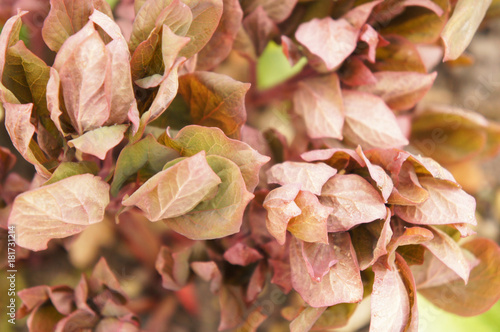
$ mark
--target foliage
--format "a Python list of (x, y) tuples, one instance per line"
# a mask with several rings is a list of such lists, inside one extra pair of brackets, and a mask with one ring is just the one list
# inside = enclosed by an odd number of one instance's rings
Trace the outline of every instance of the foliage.
[[(77, 286), (41, 285), (19, 291), (22, 304), (17, 317), (29, 315), (28, 326), (32, 331), (81, 329), (138, 331), (144, 328), (158, 332), (178, 323), (173, 316), (178, 302), (190, 316), (200, 315), (198, 302), (210, 291), (218, 299), (220, 310), (219, 330), (254, 331), (279, 309), (293, 331), (320, 330), (345, 326), (361, 300), (371, 295), (370, 331), (418, 331), (417, 291), (440, 308), (466, 317), (487, 311), (500, 297), (500, 247), (487, 239), (459, 240), (475, 234), (476, 201), (442, 165), (494, 156), (500, 149), (500, 126), (470, 111), (436, 105), (416, 106), (436, 80), (435, 64), (441, 60), (455, 60), (462, 54), (483, 19), (490, 2), (434, 0), (400, 1), (157, 0), (113, 1), (113, 10), (105, 0), (51, 0), (42, 26), (36, 30), (47, 46), (27, 45), (18, 37), (28, 14), (21, 10), (5, 22), (0, 38), (0, 97), (5, 115), (4, 123), (14, 148), (37, 171), (31, 183), (12, 172), (17, 158), (8, 148), (0, 148), (1, 232), (15, 226), (20, 258), (28, 263), (46, 252), (62, 249), (75, 253), (82, 238), (99, 247), (96, 225), (108, 225), (119, 244), (112, 248), (115, 255), (125, 247), (127, 260), (147, 271), (131, 301), (103, 257), (88, 278), (84, 273)], [(265, 59), (287, 59), (273, 69)], [(272, 79), (264, 78), (268, 69), (281, 72)], [(437, 142), (436, 131), (447, 138)], [(269, 120), (280, 116), (280, 126)], [(89, 260), (97, 261), (98, 248)], [(112, 262), (117, 269), (123, 261)], [(272, 296), (277, 289), (281, 299)]]

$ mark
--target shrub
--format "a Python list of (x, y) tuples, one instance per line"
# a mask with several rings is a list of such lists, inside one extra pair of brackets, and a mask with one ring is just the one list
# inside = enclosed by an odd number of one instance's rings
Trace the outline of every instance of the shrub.
[[(17, 317), (30, 316), (26, 324), (33, 331), (92, 329), (99, 331), (165, 330), (170, 324), (198, 328), (196, 323), (182, 320), (186, 313), (201, 320), (201, 303), (209, 303), (210, 293), (218, 298), (220, 312), (219, 330), (255, 331), (268, 317), (289, 319), (291, 331), (319, 330), (344, 326), (364, 298), (371, 295), (371, 331), (418, 331), (417, 291), (439, 307), (462, 316), (476, 315), (488, 310), (500, 297), (500, 248), (488, 239), (459, 240), (475, 234), (476, 202), (441, 164), (494, 156), (500, 148), (500, 126), (472, 112), (434, 105), (416, 106), (431, 87), (438, 73), (430, 71), (439, 62), (459, 59), (486, 13), (489, 1), (332, 1), (141, 0), (119, 2), (114, 13), (106, 1), (52, 0), (40, 33), (51, 53), (44, 57), (41, 49), (31, 51), (19, 37), (25, 12), (20, 11), (5, 23), (0, 39), (0, 95), (5, 115), (5, 125), (13, 146), (37, 171), (31, 183), (12, 172), (17, 156), (6, 148), (0, 148), (1, 211), (3, 235), (15, 232), (18, 260), (25, 260), (26, 274), (38, 256), (50, 261), (72, 259), (73, 273), (104, 254), (114, 268), (134, 266), (144, 271), (131, 298), (103, 257), (88, 278), (84, 273), (74, 288), (63, 285), (40, 285), (19, 291), (22, 302)], [(262, 59), (275, 49), (291, 64), (272, 81), (263, 80)], [(83, 263), (76, 258), (88, 247), (91, 252)]]

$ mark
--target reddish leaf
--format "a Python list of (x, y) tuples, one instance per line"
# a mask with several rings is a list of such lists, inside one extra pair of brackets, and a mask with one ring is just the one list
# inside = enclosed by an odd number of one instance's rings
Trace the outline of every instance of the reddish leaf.
[(321, 19), (314, 18), (310, 21), (300, 25), (295, 34), (296, 39), (310, 52), (315, 56), (319, 58), (326, 70), (330, 71), (335, 69), (355, 50), (358, 36), (358, 30), (354, 27), (345, 19), (341, 19), (335, 20), (329, 17)]
[(222, 282), (222, 275), (215, 262), (211, 261), (207, 262), (192, 262), (190, 265), (194, 272), (201, 278), (206, 281), (210, 281), (210, 291), (214, 294), (218, 292), (221, 286)]
[(214, 155), (219, 155), (232, 161), (239, 167), (247, 188), (252, 193), (259, 182), (258, 174), (261, 167), (269, 161), (269, 157), (261, 155), (247, 144), (237, 140), (229, 139), (219, 128), (211, 128), (196, 126), (186, 126), (178, 132), (175, 138), (165, 137), (165, 145), (169, 146), (180, 152), (184, 156), (191, 156), (203, 150), (206, 152), (207, 156)]
[(332, 266), (329, 271), (320, 282), (312, 279), (307, 272), (307, 266), (302, 254), (301, 246), (299, 240), (293, 239), (290, 244), (290, 263), (292, 270), (292, 283), (294, 288), (310, 306), (317, 308), (320, 307), (331, 306), (340, 303), (353, 303), (361, 301), (363, 296), (363, 288), (354, 249), (352, 246), (348, 233), (335, 233), (330, 235), (330, 246), (333, 246), (338, 263)]
[(194, 156), (184, 159), (160, 172), (153, 176), (129, 197), (125, 197), (121, 203), (125, 206), (137, 206), (142, 210), (150, 221), (156, 221), (164, 219), (179, 217), (189, 212), (196, 207), (199, 203), (213, 195), (221, 181), (221, 180), (210, 167), (206, 160), (204, 150)]
[(178, 217), (174, 218), (164, 219), (165, 223), (173, 230), (191, 239), (198, 240), (220, 238), (237, 233), (240, 229), (245, 208), (254, 195), (247, 191), (244, 180), (237, 165), (228, 159), (218, 156), (212, 155), (205, 158), (212, 169), (222, 181), (219, 185), (218, 191), (215, 197), (207, 201), (202, 202), (189, 212)]
[(242, 3), (245, 13), (249, 13), (255, 10), (257, 7), (262, 6), (268, 16), (278, 23), (283, 21), (289, 17), (297, 2), (297, 0), (243, 0)]
[(295, 202), (301, 211), (301, 214), (291, 219), (288, 224), (288, 230), (297, 238), (309, 242), (319, 242), (328, 244), (327, 219), (333, 209), (323, 205), (318, 200), (317, 196), (307, 191), (300, 191), (295, 200)]
[(246, 94), (251, 84), (238, 82), (227, 76), (210, 72), (198, 72), (191, 74), (185, 75), (180, 78), (179, 92), (189, 106), (191, 116), (193, 123), (204, 126), (211, 127), (218, 127), (223, 130), (226, 136), (239, 138), (241, 127), (246, 120), (246, 113), (244, 99)]
[(475, 212), (476, 203), (474, 198), (461, 189), (454, 187), (443, 181), (431, 178), (420, 178), (421, 185), (429, 192), (429, 197), (425, 202), (412, 206), (395, 206), (395, 213), (403, 219), (414, 224), (433, 225), (457, 223), (464, 223), (476, 225)]
[(345, 14), (343, 17), (345, 19), (354, 27), (359, 30), (365, 23), (369, 17), (374, 7), (380, 4), (383, 1), (377, 0), (373, 1), (355, 7)]
[(335, 251), (333, 247), (328, 244), (319, 243), (315, 243), (301, 242), (303, 258), (306, 264), (308, 272), (311, 278), (317, 281), (321, 281), (321, 280), (330, 270), (330, 268), (338, 262), (335, 256)]
[(470, 268), (469, 264), (460, 247), (453, 239), (444, 232), (434, 227), (430, 227), (430, 229), (433, 233), (434, 237), (430, 241), (421, 243), (425, 247), (447, 266), (463, 279), (466, 284), (469, 278)]
[(270, 40), (279, 35), (279, 31), (277, 26), (269, 17), (261, 6), (259, 6), (249, 15), (243, 20), (243, 26), (255, 50), (257, 55), (261, 55), (266, 47)]
[(500, 266), (500, 250), (497, 244), (490, 240), (486, 239), (474, 239), (463, 244), (462, 247), (471, 252), (480, 260), (479, 264), (471, 271), (468, 284), (465, 286), (462, 280), (458, 280), (447, 283), (439, 287), (433, 287), (419, 290), (422, 295), (439, 307), (450, 312), (463, 316), (471, 316), (480, 314), (486, 311), (497, 302), (500, 297), (500, 273), (498, 273)]
[(43, 176), (48, 178), (51, 174), (43, 164), (47, 159), (36, 143), (32, 139), (35, 132), (35, 127), (31, 124), (30, 120), (33, 108), (33, 104), (11, 104), (3, 102), (3, 106), (6, 112), (5, 126), (12, 142), (14, 146), (25, 159), (34, 165), (38, 173)]
[(70, 177), (50, 185), (26, 192), (16, 197), (9, 219), (9, 225), (15, 225), (17, 233), (17, 242), (20, 246), (37, 251), (47, 249), (47, 242), (54, 238), (61, 238), (79, 233), (89, 225), (101, 221), (104, 216), (104, 211), (109, 202), (109, 185), (91, 174), (83, 174)]
[(167, 247), (163, 246), (160, 250), (156, 263), (156, 269), (162, 277), (162, 286), (167, 289), (176, 291), (179, 290), (187, 284), (190, 271), (189, 268), (189, 261), (188, 261), (192, 251), (191, 247), (187, 247), (177, 251), (173, 251)]
[(197, 67), (200, 70), (208, 70), (213, 68), (223, 61), (228, 56), (232, 49), (233, 43), (236, 37), (237, 33), (241, 26), (241, 22), (243, 14), (238, 0), (223, 0), (223, 11), (221, 19), (218, 26), (209, 42), (207, 44), (198, 54)]
[(343, 90), (344, 103), (346, 120), (344, 128), (344, 137), (355, 144), (359, 144), (367, 148), (374, 147), (387, 148), (407, 145), (408, 141), (404, 136), (400, 128), (394, 115), (381, 98), (368, 93)]
[(240, 242), (236, 243), (225, 252), (223, 257), (231, 264), (236, 265), (246, 266), (255, 262), (263, 258), (263, 257), (257, 250), (246, 245)]
[(288, 60), (291, 66), (293, 66), (299, 62), (299, 61), (302, 57), (302, 55), (299, 48), (297, 44), (292, 41), (291, 39), (284, 35), (282, 35), (281, 38), (281, 42), (282, 50), (284, 54)]
[(385, 203), (388, 199), (394, 187), (393, 183), (390, 177), (383, 168), (377, 165), (373, 165), (370, 161), (365, 155), (363, 151), (359, 145), (355, 152), (361, 157), (365, 164), (364, 166), (368, 169), (370, 176), (375, 183), (377, 188), (381, 193)]
[(267, 266), (264, 262), (260, 262), (255, 269), (250, 278), (249, 285), (248, 283), (246, 294), (246, 301), (251, 303), (251, 302), (255, 301), (264, 288), (266, 280)]
[(89, 17), (93, 12), (94, 8), (112, 17), (111, 9), (107, 2), (103, 0), (94, 0), (90, 1), (86, 0), (51, 0), (51, 9), (44, 23), (42, 31), (43, 39), (50, 49), (56, 52), (59, 51), (64, 42), (71, 36), (75, 34), (83, 28), (87, 24)]
[(368, 45), (368, 49), (367, 51), (366, 58), (369, 62), (374, 63), (376, 59), (376, 49), (379, 43), (379, 36), (377, 31), (371, 26), (367, 24), (365, 24), (362, 28), (360, 32), (359, 40), (363, 41), (364, 42)]
[(290, 219), (301, 214), (301, 210), (294, 201), (298, 195), (300, 187), (299, 185), (289, 184), (272, 190), (266, 197), (264, 201), (263, 206), (267, 211), (266, 225), (269, 232), (272, 236), (274, 236), (280, 245), (285, 244), (286, 238), (286, 232)]
[(318, 163), (314, 164), (301, 162), (293, 162), (287, 161), (283, 163), (275, 165), (266, 172), (268, 180), (268, 183), (277, 183), (281, 185), (294, 184), (299, 184), (302, 191), (308, 191), (319, 196), (321, 193), (321, 189), (328, 180), (338, 172), (335, 169), (323, 163)]
[[(371, 314), (370, 331), (392, 331), (397, 332), (405, 330), (412, 331), (417, 331), (418, 318), (416, 314), (416, 298), (414, 282), (410, 272), (404, 260), (400, 258), (397, 265), (392, 264), (391, 269), (386, 269), (381, 263), (377, 263), (372, 267), (375, 277), (371, 299)], [(398, 270), (404, 268), (404, 271), (400, 274)]]
[(374, 75), (371, 71), (358, 57), (352, 56), (346, 61), (341, 70), (340, 74), (340, 78), (342, 82), (350, 86), (361, 86), (367, 84), (376, 84), (376, 79)]
[(234, 328), (243, 322), (244, 312), (244, 305), (242, 295), (240, 291), (239, 287), (227, 285), (225, 285), (220, 289), (219, 300), (221, 314), (221, 318), (218, 329), (220, 331), (227, 329)]
[(391, 217), (390, 211), (388, 211), (386, 219), (369, 223), (364, 227), (357, 227), (351, 231), (352, 240), (359, 263), (360, 270), (364, 270), (373, 265), (378, 259), (387, 253), (387, 247), (391, 239), (393, 233), (390, 225)]
[(269, 259), (268, 262), (272, 266), (273, 272), (273, 276), (271, 280), (271, 283), (278, 285), (285, 294), (288, 294), (292, 288), (291, 273), (291, 269), (290, 265), (288, 261), (285, 262), (281, 260), (273, 259)]
[(347, 175), (337, 175), (324, 184), (320, 201), (324, 204), (333, 208), (333, 210), (328, 219), (328, 232), (334, 232), (345, 231), (359, 224), (370, 222), (377, 219), (385, 219), (387, 214), (383, 199), (377, 191), (364, 179), (358, 175), (354, 174)]
[(359, 167), (365, 165), (362, 159), (355, 151), (350, 149), (333, 148), (331, 149), (313, 150), (301, 154), (301, 158), (306, 161), (310, 162), (317, 161), (324, 161), (329, 165), (335, 168), (340, 170), (349, 167)]
[(319, 138), (328, 137), (342, 139), (342, 130), (344, 122), (344, 112), (339, 80), (337, 74), (332, 74), (327, 76), (312, 78), (299, 82), (298, 89), (295, 93), (293, 99), (295, 112), (303, 117), (309, 137), (314, 138)]
[(361, 91), (367, 92), (381, 97), (390, 108), (395, 111), (403, 111), (414, 107), (417, 102), (424, 97), (424, 96), (431, 87), (437, 75), (436, 72), (429, 74), (423, 74), (415, 72), (378, 72), (374, 74), (377, 83), (364, 85), (357, 89)]

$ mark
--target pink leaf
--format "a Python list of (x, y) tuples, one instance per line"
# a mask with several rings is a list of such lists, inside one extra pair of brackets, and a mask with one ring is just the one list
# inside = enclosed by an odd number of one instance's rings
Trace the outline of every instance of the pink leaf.
[(388, 106), (395, 111), (402, 111), (407, 110), (415, 106), (418, 101), (421, 100), (431, 87), (438, 73), (425, 74), (414, 72), (381, 71), (374, 74), (377, 83), (360, 86), (358, 90), (370, 93), (381, 97)]
[(262, 206), (267, 210), (266, 226), (270, 234), (275, 237), (279, 244), (285, 244), (286, 238), (286, 232), (290, 219), (297, 216), (301, 213), (301, 210), (294, 201), (298, 194), (300, 187), (299, 185), (289, 184), (272, 190), (266, 197)]
[(108, 151), (112, 149), (122, 141), (125, 132), (128, 128), (128, 125), (115, 125), (117, 126), (104, 127), (98, 128), (85, 133), (81, 136), (72, 140), (68, 141), (68, 145), (84, 153), (90, 154), (95, 156), (102, 160), (104, 160)]
[(54, 238), (62, 238), (82, 232), (87, 226), (101, 221), (104, 217), (104, 211), (109, 202), (109, 185), (91, 174), (82, 174), (73, 176), (52, 184), (21, 194), (16, 197), (9, 219), (9, 225), (16, 225), (18, 245), (36, 251), (46, 249), (48, 241)]
[(206, 160), (204, 150), (194, 156), (184, 159), (172, 166), (156, 174), (145, 183), (129, 197), (125, 197), (122, 203), (125, 206), (137, 206), (143, 211), (148, 219), (152, 221), (157, 221), (163, 219), (179, 217), (195, 208), (199, 203), (214, 193), (221, 181), (221, 180), (210, 167)]
[(330, 268), (338, 262), (335, 256), (335, 250), (330, 244), (301, 242), (303, 258), (306, 264), (308, 272), (311, 278), (317, 281), (321, 281), (321, 280), (330, 270)]
[(222, 275), (220, 271), (215, 262), (210, 261), (208, 262), (192, 262), (190, 265), (194, 272), (201, 278), (206, 281), (210, 281), (210, 291), (214, 294), (218, 292), (221, 286), (222, 282)]
[(263, 257), (257, 250), (246, 245), (240, 242), (229, 248), (224, 254), (224, 258), (231, 264), (236, 265), (246, 266), (255, 262), (262, 259)]
[(342, 139), (342, 130), (344, 122), (344, 112), (339, 80), (337, 74), (332, 74), (327, 76), (312, 78), (299, 82), (298, 89), (295, 93), (293, 99), (295, 112), (303, 117), (309, 137), (314, 138), (319, 138), (328, 137)]
[(359, 145), (356, 151), (361, 158), (364, 162), (372, 179), (376, 184), (377, 188), (381, 193), (385, 203), (388, 199), (394, 187), (393, 183), (390, 177), (383, 168), (377, 165), (373, 165), (370, 161), (365, 155), (363, 151)]
[(160, 249), (156, 263), (156, 269), (162, 277), (162, 286), (167, 289), (176, 291), (179, 290), (187, 284), (190, 271), (189, 268), (189, 260), (192, 250), (190, 246), (181, 249), (175, 252), (165, 246)]
[(302, 253), (302, 248), (300, 244), (300, 240), (293, 238), (290, 244), (290, 261), (293, 287), (309, 305), (316, 308), (328, 306), (332, 306), (339, 303), (353, 303), (361, 301), (363, 297), (363, 287), (354, 249), (351, 243), (349, 233), (335, 233), (330, 235), (330, 241), (329, 245), (333, 246), (338, 262), (330, 268), (330, 271), (324, 276), (320, 282), (311, 278), (308, 272), (307, 266)]
[(43, 162), (47, 161), (45, 156), (36, 143), (32, 139), (35, 132), (35, 127), (31, 124), (30, 120), (33, 107), (33, 104), (15, 104), (3, 103), (6, 113), (5, 124), (7, 131), (14, 146), (25, 159), (34, 165), (38, 173), (46, 178), (50, 177), (51, 174), (43, 164)]
[(335, 20), (330, 17), (320, 19), (315, 18), (310, 21), (300, 25), (295, 34), (296, 39), (314, 55), (320, 58), (328, 71), (335, 69), (355, 50), (359, 31), (346, 20), (342, 19)]
[(348, 12), (343, 16), (343, 19), (347, 20), (353, 27), (359, 30), (365, 24), (369, 17), (372, 12), (373, 8), (383, 2), (380, 0), (373, 1), (355, 7)]
[(328, 218), (328, 231), (331, 232), (345, 231), (361, 223), (367, 223), (377, 219), (385, 219), (387, 214), (383, 199), (376, 189), (360, 176), (355, 174), (337, 175), (329, 180), (324, 186), (321, 197), (321, 202), (326, 205), (332, 207), (333, 211)]
[(344, 137), (353, 143), (358, 144), (368, 148), (373, 147), (387, 148), (407, 145), (408, 141), (400, 129), (395, 116), (382, 99), (371, 94), (354, 91), (343, 90), (344, 103), (346, 120), (344, 127)]
[(333, 209), (323, 205), (318, 200), (317, 196), (307, 191), (300, 191), (295, 200), (295, 202), (301, 211), (301, 214), (291, 219), (287, 228), (295, 237), (304, 241), (313, 242), (328, 243), (327, 224), (328, 217)]
[(328, 180), (338, 172), (333, 168), (323, 163), (314, 164), (301, 162), (293, 162), (287, 161), (283, 163), (275, 165), (266, 172), (268, 180), (268, 183), (277, 183), (281, 185), (292, 184), (299, 184), (301, 190), (310, 192), (317, 195), (321, 195), (321, 189)]
[(449, 184), (441, 180), (426, 177), (420, 178), (420, 182), (424, 188), (428, 191), (429, 197), (425, 202), (412, 206), (395, 206), (395, 213), (403, 219), (413, 224), (430, 225), (435, 225), (457, 223), (464, 223), (476, 225), (475, 210), (476, 204), (475, 199), (464, 191)]
[(255, 10), (258, 6), (262, 6), (268, 16), (278, 23), (282, 22), (290, 16), (298, 0), (244, 0), (243, 4), (246, 15), (247, 14)]

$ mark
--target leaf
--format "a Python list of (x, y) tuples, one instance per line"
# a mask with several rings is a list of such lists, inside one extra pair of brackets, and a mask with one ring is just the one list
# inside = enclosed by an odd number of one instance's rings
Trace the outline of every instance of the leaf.
[(147, 40), (151, 33), (159, 33), (159, 29), (165, 24), (176, 34), (180, 36), (185, 36), (190, 26), (193, 22), (193, 15), (189, 7), (184, 1), (174, 0), (147, 0), (137, 13), (133, 24), (132, 31), (129, 43), (129, 47), (132, 52), (135, 51), (139, 44)]
[(98, 175), (99, 169), (96, 163), (89, 161), (82, 161), (80, 162), (62, 162), (55, 170), (50, 178), (43, 184), (44, 186), (52, 184), (62, 180), (69, 177), (82, 174), (89, 174)]
[(46, 97), (47, 85), (50, 75), (50, 68), (39, 58), (29, 50), (26, 47), (23, 41), (19, 41), (14, 45), (8, 48), (6, 56), (6, 63), (2, 77), (2, 81), (6, 88), (12, 92), (21, 103), (33, 103), (35, 111), (42, 124), (54, 140), (59, 138), (57, 129), (52, 121), (50, 120)]
[(463, 280), (457, 280), (446, 283), (441, 286), (419, 289), (419, 292), (435, 305), (445, 310), (461, 316), (472, 316), (480, 314), (486, 311), (500, 299), (500, 249), (497, 244), (490, 240), (477, 238), (463, 244), (462, 248), (466, 249), (476, 256), (480, 261), (478, 265), (471, 271), (468, 284), (464, 285)]
[(344, 15), (343, 14), (343, 19), (347, 20), (353, 27), (357, 29), (361, 29), (371, 14), (374, 7), (382, 3), (380, 0), (376, 0), (357, 6), (350, 10)]
[(32, 139), (35, 132), (35, 127), (31, 124), (30, 120), (33, 108), (33, 104), (11, 104), (4, 102), (3, 105), (6, 113), (5, 126), (10, 137), (12, 143), (19, 152), (23, 158), (35, 166), (37, 173), (44, 177), (49, 178), (51, 174), (43, 164), (48, 161), (46, 157), (40, 149), (37, 143)]
[(255, 50), (257, 55), (262, 55), (268, 44), (272, 39), (279, 35), (279, 30), (275, 23), (269, 17), (261, 6), (258, 7), (243, 19), (243, 26)]
[(221, 19), (223, 10), (223, 0), (208, 0), (204, 1), (194, 0), (183, 0), (191, 9), (193, 16), (193, 22), (185, 35), (191, 39), (189, 44), (181, 51), (180, 56), (189, 58), (197, 53), (207, 44), (214, 33)]
[(331, 267), (335, 265), (338, 262), (335, 256), (335, 252), (334, 248), (327, 243), (326, 244), (320, 243), (315, 243), (301, 242), (302, 250), (302, 254), (306, 264), (308, 272), (310, 277), (317, 281), (321, 281), (322, 278), (329, 272)]
[(68, 40), (57, 54), (53, 67), (57, 70), (59, 75), (65, 104), (69, 117), (74, 128), (80, 135), (89, 130), (95, 129), (103, 125), (109, 117), (110, 113), (105, 85), (107, 73), (108, 52), (104, 43), (95, 29), (91, 21), (84, 28), (74, 35), (68, 38)]
[(149, 167), (154, 175), (155, 174), (162, 170), (163, 166), (169, 161), (179, 156), (175, 151), (164, 146), (158, 143), (152, 135), (148, 135), (142, 140), (131, 145), (126, 146), (120, 153), (117, 160), (113, 180), (111, 184), (111, 194), (115, 196), (129, 177), (137, 173), (142, 167)]
[(390, 44), (378, 48), (376, 54), (376, 60), (374, 64), (369, 66), (376, 71), (406, 71), (423, 73), (427, 73), (426, 68), (415, 45), (403, 37), (393, 34), (389, 35), (384, 35), (384, 37)]
[(125, 206), (137, 206), (142, 210), (150, 221), (154, 221), (181, 216), (194, 208), (202, 201), (214, 193), (221, 181), (206, 162), (204, 151), (193, 156), (182, 160), (170, 167), (158, 173), (152, 177), (138, 189), (129, 197), (125, 197), (121, 203)]
[(44, 22), (42, 30), (43, 39), (49, 48), (54, 52), (58, 52), (66, 40), (71, 36), (75, 34), (83, 28), (87, 24), (89, 17), (93, 12), (94, 8), (104, 13), (109, 16), (112, 16), (111, 9), (106, 1), (102, 0), (50, 0), (51, 7), (50, 11)]
[(69, 141), (68, 140), (68, 145), (75, 148), (79, 151), (96, 156), (100, 159), (104, 160), (108, 152), (122, 141), (126, 130), (128, 129), (128, 125), (114, 125), (116, 126), (102, 127), (89, 131), (78, 137)]
[(325, 205), (334, 208), (328, 219), (328, 231), (331, 232), (345, 231), (361, 223), (367, 223), (377, 219), (386, 219), (387, 213), (383, 199), (377, 191), (364, 179), (360, 176), (355, 174), (343, 175), (338, 174), (326, 182), (321, 193), (320, 202)]
[(381, 98), (364, 92), (343, 90), (342, 93), (344, 100), (345, 119), (344, 132), (344, 137), (348, 140), (355, 144), (359, 144), (365, 148), (370, 148), (374, 147), (387, 148), (403, 146), (408, 144), (408, 140), (404, 136), (400, 128), (394, 115)]
[(334, 305), (340, 303), (353, 303), (361, 301), (363, 297), (363, 288), (358, 266), (355, 256), (355, 252), (348, 233), (334, 233), (329, 235), (330, 239), (330, 246), (333, 246), (338, 262), (330, 268), (330, 271), (318, 282), (310, 277), (307, 271), (306, 263), (302, 255), (300, 241), (293, 237), (290, 245), (290, 262), (293, 287), (309, 305), (316, 308)]
[(350, 24), (347, 20), (343, 19), (335, 20), (329, 17), (321, 19), (316, 18), (300, 25), (295, 34), (296, 39), (314, 55), (317, 56), (328, 71), (334, 70), (355, 50), (359, 31)]
[(306, 307), (290, 324), (290, 331), (293, 332), (309, 331), (314, 324), (325, 311), (327, 307), (316, 308), (310, 307)]
[(318, 330), (333, 329), (342, 327), (348, 324), (350, 318), (354, 313), (358, 305), (357, 303), (341, 303), (336, 305), (328, 307), (323, 313), (317, 320), (312, 329), (313, 330)]
[(402, 5), (407, 6), (412, 6), (396, 17), (385, 27), (380, 30), (383, 35), (393, 33), (403, 36), (413, 43), (418, 44), (430, 44), (437, 41), (448, 19), (448, 15), (450, 8), (449, 0), (435, 0), (433, 1), (401, 1)]
[(225, 251), (223, 256), (226, 261), (233, 265), (247, 266), (260, 260), (264, 257), (255, 249), (246, 245), (242, 242), (238, 242)]
[(374, 63), (376, 59), (376, 50), (379, 44), (382, 44), (381, 40), (378, 33), (371, 25), (365, 24), (361, 29), (359, 37), (359, 40), (364, 42), (367, 44), (368, 48), (366, 52), (362, 57), (372, 63)]
[(351, 230), (352, 242), (355, 249), (361, 272), (374, 264), (375, 264), (378, 259), (387, 253), (387, 247), (393, 234), (390, 224), (391, 218), (390, 211), (387, 211), (387, 217), (383, 220), (375, 221), (368, 224), (364, 227), (358, 227)]
[(487, 148), (488, 140), (492, 139), (488, 129), (490, 125), (487, 120), (478, 113), (468, 112), (464, 110), (450, 107), (435, 106), (431, 106), (422, 110), (412, 123), (412, 133), (411, 140), (414, 145), (426, 155), (443, 163), (455, 163), (469, 160), (479, 155)]
[(16, 225), (17, 245), (36, 251), (47, 249), (47, 241), (56, 238), (62, 238), (79, 233), (85, 229), (88, 225), (102, 221), (105, 209), (109, 202), (109, 185), (91, 174), (83, 174), (70, 177), (49, 185), (20, 194), (16, 197), (9, 219), (9, 225)]
[(294, 184), (299, 184), (302, 191), (308, 191), (316, 195), (321, 195), (321, 189), (328, 180), (338, 172), (333, 168), (323, 163), (311, 163), (286, 161), (285, 163), (277, 164), (272, 167), (266, 172), (268, 183), (276, 183), (281, 185)]
[(201, 278), (206, 281), (210, 281), (210, 291), (214, 294), (218, 292), (221, 286), (222, 282), (222, 275), (220, 271), (215, 262), (211, 261), (206, 262), (192, 262), (190, 265), (194, 272)]
[(363, 161), (356, 151), (351, 149), (332, 148), (330, 149), (312, 150), (301, 154), (301, 158), (306, 161), (310, 162), (317, 161), (323, 161), (327, 164), (339, 170), (344, 169), (348, 167), (359, 167), (363, 165)]
[(266, 197), (264, 201), (263, 206), (267, 211), (266, 225), (269, 232), (277, 240), (280, 245), (284, 245), (286, 240), (286, 233), (289, 221), (293, 218), (301, 214), (301, 210), (294, 201), (298, 194), (300, 189), (300, 185), (289, 184), (272, 190)]
[(301, 214), (291, 219), (288, 224), (288, 230), (297, 238), (304, 241), (311, 242), (328, 243), (327, 220), (329, 215), (333, 209), (321, 204), (315, 195), (307, 191), (300, 191), (295, 200), (295, 202), (301, 211)]
[(441, 34), (441, 36), (444, 46), (444, 57), (443, 61), (455, 60), (460, 56), (470, 43), (475, 33), (483, 19), (490, 4), (491, 4), (491, 0), (486, 0), (475, 2), (468, 0), (458, 0), (455, 7), (452, 15), (446, 24)]
[(169, 248), (165, 246), (162, 246), (158, 255), (156, 263), (156, 269), (162, 277), (162, 286), (169, 290), (177, 291), (184, 287), (187, 283), (190, 272), (189, 258), (192, 251), (192, 247), (187, 247), (177, 251), (173, 251)]
[(343, 65), (339, 73), (340, 79), (343, 83), (353, 87), (360, 86), (368, 84), (376, 84), (376, 79), (374, 75), (368, 67), (357, 57), (353, 56), (349, 57)]
[(423, 74), (415, 72), (405, 72), (383, 71), (375, 73), (376, 83), (363, 85), (357, 89), (360, 91), (367, 92), (381, 97), (390, 108), (395, 111), (403, 111), (408, 110), (415, 106), (417, 102), (421, 100), (431, 87), (437, 75), (437, 72), (429, 74)]
[(453, 239), (444, 232), (435, 227), (430, 227), (430, 229), (433, 233), (434, 237), (430, 241), (421, 243), (422, 245), (435, 255), (442, 262), (452, 270), (467, 283), (469, 278), (470, 268), (469, 264), (460, 247)]
[(211, 72), (194, 72), (180, 77), (179, 86), (179, 92), (189, 106), (191, 117), (194, 124), (210, 127), (219, 127), (228, 137), (237, 138), (240, 136), (240, 129), (245, 122), (247, 117), (245, 107), (245, 95), (251, 84), (238, 82), (227, 76)]
[(392, 228), (393, 232), (392, 238), (387, 246), (387, 266), (389, 266), (395, 261), (396, 255), (396, 250), (398, 247), (412, 245), (422, 244), (432, 240), (434, 235), (429, 229), (421, 227), (407, 227), (404, 223), (400, 222), (393, 222)]
[(476, 225), (475, 210), (476, 204), (475, 199), (464, 191), (448, 184), (439, 179), (427, 178), (420, 178), (420, 182), (424, 188), (428, 191), (429, 197), (426, 201), (417, 205), (409, 206), (395, 206), (395, 213), (400, 217), (406, 221), (414, 224), (427, 225), (436, 225), (445, 224), (464, 223)]
[(243, 214), (246, 206), (254, 195), (247, 191), (244, 180), (237, 165), (228, 159), (219, 156), (209, 155), (205, 158), (212, 169), (222, 181), (219, 188), (216, 196), (210, 200), (202, 202), (189, 212), (179, 217), (164, 220), (167, 225), (175, 231), (193, 240), (211, 239), (224, 237), (238, 232), (241, 226)]
[(329, 137), (331, 138), (342, 139), (342, 130), (344, 122), (344, 110), (339, 80), (337, 74), (332, 74), (327, 76), (312, 78), (299, 82), (298, 87), (293, 97), (294, 108), (295, 112), (303, 117), (309, 138), (317, 138)]
[(130, 62), (130, 55), (126, 41), (121, 32), (119, 27), (111, 18), (95, 9), (90, 19), (104, 30), (113, 40), (106, 45), (109, 56), (109, 75), (106, 83), (110, 85), (110, 90), (108, 98), (110, 101), (110, 115), (105, 124), (108, 125), (121, 124), (128, 121), (128, 113), (131, 108), (138, 112), (133, 89)]
[(393, 190), (394, 186), (392, 181), (390, 177), (383, 168), (378, 165), (372, 164), (370, 160), (366, 157), (363, 151), (359, 145), (356, 150), (356, 152), (361, 158), (365, 165), (364, 165), (367, 169), (371, 178), (375, 182), (377, 189), (380, 191), (385, 203), (387, 201)]
[(262, 6), (262, 7), (270, 18), (272, 18), (276, 23), (280, 23), (289, 17), (297, 2), (297, 0), (273, 0), (269, 1), (259, 0), (242, 0), (242, 6), (246, 14), (253, 12), (257, 7)]
[[(389, 270), (380, 263), (376, 263), (372, 268), (375, 276), (371, 298), (371, 314), (370, 331), (392, 331), (396, 332), (403, 331), (418, 331), (414, 325), (413, 320), (418, 321), (418, 317), (413, 317), (413, 308), (416, 308), (416, 297), (414, 284), (413, 280), (404, 280), (398, 271), (402, 266), (407, 267), (403, 259), (399, 259), (397, 267), (393, 264)], [(412, 297), (410, 297), (410, 290), (406, 284), (413, 281)], [(407, 278), (412, 278), (411, 273), (405, 271)]]
[(185, 127), (179, 131), (175, 138), (171, 139), (169, 136), (164, 136), (164, 144), (178, 151), (184, 156), (191, 156), (203, 150), (205, 151), (207, 156), (214, 155), (219, 155), (232, 161), (239, 167), (248, 191), (253, 192), (259, 181), (258, 173), (261, 167), (271, 159), (262, 155), (245, 143), (228, 138), (220, 129), (197, 126), (192, 125)]
[(238, 0), (223, 0), (223, 12), (218, 26), (213, 35), (206, 45), (201, 50), (198, 54), (197, 65), (198, 70), (209, 70), (215, 67), (223, 61), (230, 53), (239, 28), (240, 30), (243, 14)]

